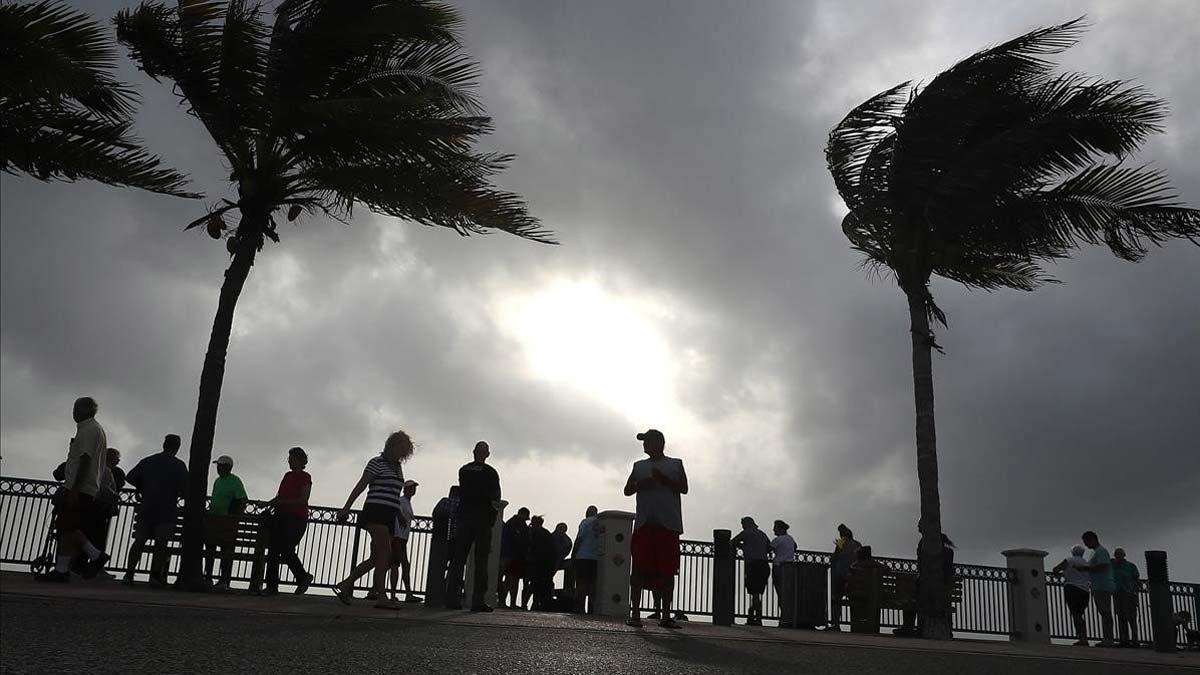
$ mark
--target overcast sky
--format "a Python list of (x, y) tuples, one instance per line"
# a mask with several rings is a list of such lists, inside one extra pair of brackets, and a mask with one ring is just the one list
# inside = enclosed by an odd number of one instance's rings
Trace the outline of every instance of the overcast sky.
[[(485, 67), (481, 96), (498, 129), (487, 143), (519, 155), (499, 183), (522, 194), (563, 243), (553, 248), (502, 235), (464, 238), (359, 211), (350, 226), (314, 218), (287, 229), (258, 258), (237, 311), (213, 453), (231, 455), (253, 498), (272, 497), (292, 444), (308, 449), (316, 503), (338, 505), (391, 429), (406, 428), (419, 446), (405, 473), (423, 483), (414, 506), (427, 514), (479, 438), (490, 440), (507, 499), (575, 526), (586, 505), (631, 509), (621, 491), (630, 463), (642, 456), (635, 432), (654, 425), (688, 467), (692, 491), (684, 498), (686, 537), (703, 539), (750, 513), (763, 524), (782, 516), (803, 548), (826, 549), (842, 521), (883, 554), (912, 556), (918, 511), (907, 309), (895, 285), (866, 277), (840, 231), (842, 208), (822, 157), (827, 132), (853, 105), (900, 80), (927, 79), (969, 53), (1034, 28), (1087, 14), (1095, 27), (1061, 61), (1066, 68), (1139, 82), (1171, 103), (1167, 133), (1149, 143), (1141, 158), (1167, 171), (1187, 204), (1200, 207), (1200, 73), (1189, 55), (1200, 37), (1200, 2), (1132, 2), (487, 2), (462, 3), (467, 48)], [(1200, 250), (1186, 243), (1166, 246), (1134, 266), (1092, 249), (1051, 270), (1066, 283), (1033, 292), (970, 293), (943, 281), (933, 289), (951, 321), (934, 361), (944, 526), (967, 561), (1000, 565), (1005, 547), (1043, 547), (1057, 560), (1088, 528), (1141, 563), (1143, 549), (1165, 548), (1175, 577), (1200, 582), (1200, 291)], [(205, 204), (88, 184), (50, 184), (3, 175), (0, 238), (0, 441), (4, 474), (45, 478), (65, 453), (75, 396), (96, 396), (109, 439), (130, 467), (172, 431), (190, 441), (199, 374), (226, 259), (223, 244), (180, 227), (202, 213)], [(213, 199), (231, 194), (213, 144), (163, 86), (124, 63), (122, 74), (144, 94), (139, 133)], [(77, 3), (105, 20), (128, 2)]]

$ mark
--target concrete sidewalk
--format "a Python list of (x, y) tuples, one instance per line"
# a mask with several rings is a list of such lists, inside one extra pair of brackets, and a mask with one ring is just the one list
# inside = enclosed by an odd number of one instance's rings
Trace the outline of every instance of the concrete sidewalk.
[[(347, 619), (371, 633), (391, 625), (406, 631), (427, 631), (434, 637), (445, 635), (482, 635), (467, 628), (489, 631), (481, 640), (495, 640), (502, 644), (529, 643), (545, 639), (551, 651), (558, 645), (603, 642), (610, 645), (678, 644), (678, 640), (712, 649), (725, 648), (758, 654), (778, 649), (781, 655), (806, 647), (823, 654), (851, 654), (865, 663), (893, 664), (898, 659), (919, 662), (924, 656), (939, 662), (949, 659), (966, 667), (974, 658), (991, 663), (1000, 658), (1012, 664), (1014, 672), (1062, 672), (1069, 665), (1089, 673), (1088, 664), (1099, 667), (1093, 672), (1172, 671), (1176, 669), (1200, 669), (1200, 652), (1160, 654), (1151, 651), (1053, 646), (1031, 647), (1002, 642), (962, 640), (938, 642), (892, 637), (740, 626), (724, 627), (689, 622), (682, 631), (668, 631), (650, 623), (645, 629), (632, 629), (616, 619), (500, 610), (489, 615), (427, 609), (415, 604), (397, 610), (378, 610), (363, 600), (347, 608), (332, 597), (280, 595), (268, 599), (239, 592), (224, 595), (187, 593), (99, 581), (65, 584), (38, 583), (27, 574), (3, 572), (0, 576), (0, 602), (5, 612), (5, 634), (10, 621), (29, 614), (37, 622), (62, 614), (75, 615), (124, 607), (116, 616), (171, 616), (171, 611), (232, 625), (296, 625), (287, 633), (297, 635), (336, 620), (344, 628)], [(730, 663), (734, 670), (712, 672), (749, 672)], [(686, 653), (671, 658), (686, 660)]]

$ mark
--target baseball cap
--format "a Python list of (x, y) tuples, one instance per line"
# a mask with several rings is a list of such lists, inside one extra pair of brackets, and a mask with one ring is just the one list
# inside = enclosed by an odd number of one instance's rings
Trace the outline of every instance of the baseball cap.
[(227, 465), (232, 467), (234, 463), (231, 457), (227, 455), (220, 455), (212, 464), (223, 465)]
[(656, 439), (660, 442), (665, 444), (665, 438), (662, 432), (656, 429), (651, 428), (644, 432), (638, 433), (636, 436), (637, 440), (642, 441)]
[(417, 481), (409, 479), (404, 482), (404, 487), (416, 487), (420, 485)]

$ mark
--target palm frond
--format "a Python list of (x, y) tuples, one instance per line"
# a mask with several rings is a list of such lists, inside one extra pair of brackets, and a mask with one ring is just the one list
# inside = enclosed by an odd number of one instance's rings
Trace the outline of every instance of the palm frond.
[(855, 108), (830, 132), (825, 152), (828, 166), (840, 195), (851, 210), (861, 207), (864, 201), (862, 193), (862, 169), (869, 155), (883, 139), (894, 133), (899, 116), (908, 97), (910, 82), (904, 82), (877, 94)]

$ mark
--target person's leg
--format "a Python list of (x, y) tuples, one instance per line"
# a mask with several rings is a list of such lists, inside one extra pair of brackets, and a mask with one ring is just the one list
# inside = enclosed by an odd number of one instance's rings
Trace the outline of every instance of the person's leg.
[(283, 555), (283, 550), (287, 544), (287, 524), (283, 515), (277, 514), (271, 522), (271, 527), (269, 535), (268, 549), (264, 582), (264, 591), (269, 592), (277, 591), (279, 582), (279, 568)]
[(674, 576), (670, 574), (666, 574), (661, 576), (660, 583), (660, 594), (662, 605), (661, 616), (663, 620), (673, 621), (673, 614), (672, 610), (673, 604)]
[(402, 586), (405, 592), (407, 601), (414, 599), (411, 581), (411, 563), (407, 553), (408, 540), (400, 540), (399, 559)]
[[(145, 545), (148, 538), (147, 535), (148, 529), (139, 524), (135, 529), (133, 538), (131, 542), (126, 565), (127, 569), (124, 575), (125, 581), (132, 581), (136, 571), (140, 564), (141, 558), (144, 552)], [(152, 560), (152, 574), (153, 572), (153, 562)]]
[(487, 586), (488, 572), (491, 542), (492, 522), (481, 522), (476, 524), (476, 530), (474, 539), (475, 557), (473, 588), (473, 596), (471, 600), (471, 609), (488, 608), (484, 602)]
[(463, 517), (457, 523), (457, 530), (455, 538), (451, 546), (452, 553), (446, 581), (446, 609), (462, 609), (462, 596), (465, 570), (467, 558), (475, 539), (474, 523)]
[(1112, 603), (1112, 594), (1105, 592), (1095, 592), (1093, 595), (1097, 610), (1101, 618), (1103, 639), (1102, 644), (1109, 645), (1113, 643), (1113, 626)]
[(168, 559), (167, 548), (172, 538), (174, 527), (174, 516), (168, 521), (156, 524), (149, 530), (154, 540), (154, 546), (152, 555), (150, 579), (152, 584), (160, 583), (165, 584), (168, 565)]
[(378, 599), (384, 599), (384, 587), (391, 562), (391, 545), (392, 537), (389, 528), (385, 525), (369, 525), (368, 530), (371, 537), (372, 560), (375, 572), (373, 577), (372, 590)]
[(1085, 616), (1083, 612), (1079, 612), (1071, 614), (1078, 642), (1086, 644), (1088, 642)]
[(630, 622), (640, 624), (641, 620), (641, 602), (644, 589), (644, 577), (637, 571), (635, 566), (633, 574), (631, 574), (631, 588), (630, 601), (631, 613)]
[(401, 541), (397, 538), (392, 536), (389, 559), (388, 580), (388, 586), (389, 596), (393, 601), (397, 601), (397, 592), (399, 581), (399, 573), (401, 550), (402, 552)]
[(307, 519), (289, 515), (287, 519), (287, 537), (282, 552), (282, 560), (288, 567), (294, 579), (300, 584), (308, 575), (298, 555), (296, 550), (305, 533), (307, 526)]
[(835, 575), (831, 573), (830, 582), (830, 609), (829, 628), (836, 630), (840, 628), (842, 612), (841, 598), (845, 584), (845, 579), (839, 575)]

